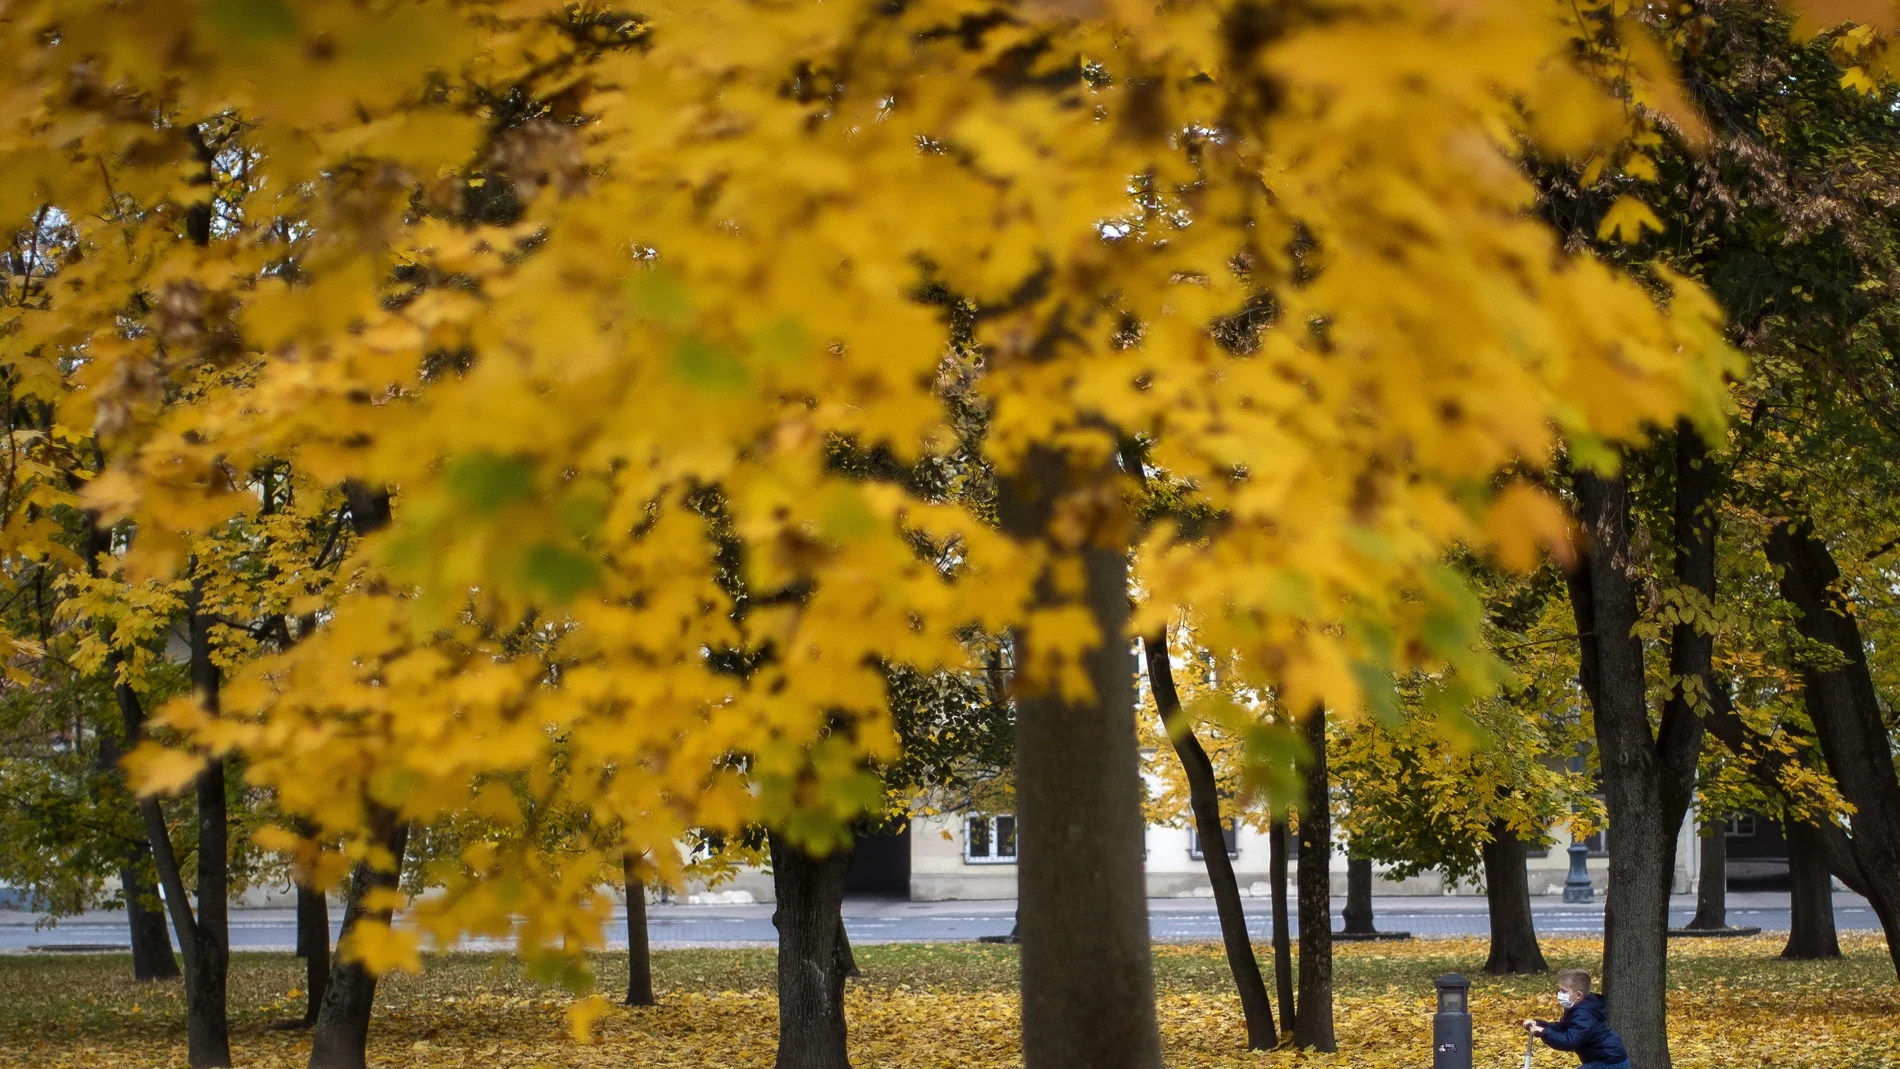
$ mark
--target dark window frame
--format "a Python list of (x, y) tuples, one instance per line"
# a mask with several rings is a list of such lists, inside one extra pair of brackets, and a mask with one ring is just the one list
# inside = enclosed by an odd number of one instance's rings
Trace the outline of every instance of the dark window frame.
[[(1238, 837), (1240, 821), (1236, 818), (1228, 823), (1223, 835), (1227, 847), (1226, 854), (1231, 859), (1238, 859), (1240, 852)], [(1196, 824), (1190, 824), (1188, 828), (1189, 837), (1188, 850), (1190, 859), (1200, 861), (1205, 860)]]
[(966, 864), (988, 865), (1017, 863), (1018, 857), (1018, 840), (1014, 814), (972, 814), (964, 818), (964, 832), (963, 857)]

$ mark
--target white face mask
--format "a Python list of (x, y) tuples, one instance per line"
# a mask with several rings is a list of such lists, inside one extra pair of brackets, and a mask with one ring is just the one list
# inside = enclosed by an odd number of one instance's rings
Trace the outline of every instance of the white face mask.
[(1571, 1007), (1576, 1000), (1572, 993), (1566, 990), (1560, 990), (1557, 994), (1557, 1000), (1562, 1007), (1567, 1008)]

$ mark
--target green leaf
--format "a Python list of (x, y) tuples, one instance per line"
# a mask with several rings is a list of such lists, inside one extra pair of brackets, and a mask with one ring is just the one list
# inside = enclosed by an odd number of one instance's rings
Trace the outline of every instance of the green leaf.
[(1427, 570), (1426, 577), (1430, 585), (1427, 592), (1431, 606), (1419, 622), (1419, 634), (1431, 651), (1453, 662), (1465, 659), (1478, 641), (1482, 607), (1463, 578), (1455, 570), (1439, 565)]
[(626, 287), (628, 303), (635, 315), (648, 321), (674, 327), (684, 326), (692, 318), (689, 293), (683, 281), (671, 271), (656, 266), (636, 271), (628, 280)]
[(810, 338), (800, 322), (790, 317), (781, 317), (759, 328), (752, 337), (754, 350), (763, 361), (776, 364), (791, 364), (802, 360), (810, 348)]
[(1390, 539), (1371, 528), (1360, 524), (1348, 524), (1343, 530), (1344, 539), (1355, 551), (1372, 560), (1382, 562), (1390, 562), (1394, 556), (1394, 550)]
[(1351, 667), (1351, 671), (1363, 694), (1368, 709), (1379, 723), (1387, 727), (1396, 727), (1403, 718), (1398, 694), (1390, 672), (1378, 665), (1368, 661), (1355, 661)]
[(1256, 723), (1244, 730), (1244, 779), (1255, 792), (1275, 808), (1297, 803), (1304, 795), (1304, 780), (1299, 769), (1311, 759), (1311, 748), (1298, 728), (1290, 725), (1274, 723)]
[(594, 978), (583, 960), (578, 960), (560, 952), (539, 951), (523, 955), (523, 970), (528, 977), (542, 983), (558, 986), (571, 993), (578, 994), (592, 990)]
[(479, 452), (453, 457), (445, 467), (444, 483), (452, 494), (479, 514), (492, 515), (512, 504), (530, 499), (534, 492), (534, 468), (526, 458)]
[(681, 340), (674, 352), (671, 368), (679, 378), (705, 392), (715, 394), (733, 394), (742, 392), (750, 385), (750, 373), (731, 350), (707, 342), (697, 337), (688, 337)]
[(562, 496), (557, 506), (557, 512), (564, 530), (578, 538), (586, 538), (598, 533), (606, 518), (610, 505), (605, 493), (600, 487), (582, 484), (572, 488)]
[(527, 583), (542, 591), (556, 604), (565, 604), (598, 581), (599, 567), (587, 554), (550, 542), (535, 544), (528, 552), (524, 572)]
[(821, 522), (821, 532), (825, 538), (838, 542), (852, 541), (867, 536), (876, 529), (877, 517), (865, 503), (861, 494), (851, 487), (840, 487), (832, 493)]
[(230, 35), (261, 41), (295, 36), (298, 30), (296, 15), (288, 0), (206, 0), (202, 14), (207, 24)]

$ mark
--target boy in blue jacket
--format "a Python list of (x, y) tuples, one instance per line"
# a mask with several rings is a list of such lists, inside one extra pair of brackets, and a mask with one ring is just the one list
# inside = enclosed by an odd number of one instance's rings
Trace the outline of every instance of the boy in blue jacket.
[(1631, 1069), (1623, 1041), (1607, 1024), (1607, 1002), (1602, 996), (1590, 993), (1591, 977), (1587, 971), (1576, 969), (1559, 970), (1557, 978), (1559, 988), (1557, 999), (1564, 1012), (1560, 1021), (1525, 1020), (1522, 1025), (1532, 1036), (1540, 1037), (1550, 1048), (1577, 1053), (1581, 1062), (1579, 1069)]

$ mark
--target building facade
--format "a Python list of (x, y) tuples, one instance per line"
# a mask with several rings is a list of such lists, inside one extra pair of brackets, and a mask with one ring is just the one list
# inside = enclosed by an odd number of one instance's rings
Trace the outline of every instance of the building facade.
[[(1013, 898), (1015, 894), (1015, 862), (1018, 851), (1013, 818), (1007, 815), (955, 815), (917, 820), (911, 829), (908, 898), (918, 901)], [(1149, 897), (1212, 897), (1198, 836), (1189, 829), (1150, 824), (1144, 832), (1146, 884)], [(1265, 897), (1269, 892), (1269, 844), (1267, 835), (1241, 824), (1226, 844), (1243, 895)], [(1569, 835), (1561, 828), (1552, 830), (1556, 841), (1545, 851), (1532, 850), (1527, 865), (1531, 894), (1560, 894), (1569, 870)], [(1435, 895), (1481, 892), (1478, 884), (1453, 884), (1435, 871), (1401, 880), (1384, 877), (1383, 866), (1374, 865), (1376, 895)], [(1679, 835), (1673, 889), (1678, 893), (1692, 893), (1701, 854), (1692, 818)], [(1593, 884), (1601, 891), (1607, 874), (1607, 844), (1601, 832), (1585, 841), (1591, 852), (1588, 865)], [(1346, 859), (1342, 845), (1335, 850), (1332, 877), (1335, 894), (1344, 894)], [(1297, 856), (1289, 856), (1289, 873), (1297, 872)]]

